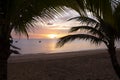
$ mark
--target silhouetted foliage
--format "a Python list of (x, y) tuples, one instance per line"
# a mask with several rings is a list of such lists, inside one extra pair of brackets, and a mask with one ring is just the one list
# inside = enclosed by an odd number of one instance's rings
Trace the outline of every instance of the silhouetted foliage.
[[(81, 34), (83, 33), (78, 34), (68, 35), (63, 37), (58, 40), (57, 47), (61, 47), (66, 43), (73, 40), (78, 39), (88, 40), (92, 43), (96, 44), (100, 44), (102, 41), (105, 44), (108, 49), (108, 50), (113, 67), (118, 77), (120, 78), (120, 66), (116, 57), (116, 51), (115, 42), (120, 39), (120, 21), (119, 23), (120, 15), (120, 1), (118, 0), (76, 0), (79, 4), (80, 9), (83, 11), (82, 13), (81, 11), (80, 14), (80, 16), (76, 17), (75, 17), (69, 20), (75, 20), (80, 22), (80, 26), (76, 26), (71, 28), (69, 32), (71, 32), (69, 33), (75, 32), (79, 30), (85, 30), (88, 32), (85, 34)], [(91, 14), (92, 17), (90, 19), (89, 15)], [(85, 13), (84, 15), (81, 15), (83, 12)], [(91, 13), (89, 14), (86, 13)]]

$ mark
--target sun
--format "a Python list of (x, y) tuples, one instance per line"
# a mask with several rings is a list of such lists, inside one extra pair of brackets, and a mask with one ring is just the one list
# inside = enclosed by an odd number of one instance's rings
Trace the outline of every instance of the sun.
[(56, 34), (48, 34), (48, 37), (52, 39), (57, 38), (58, 35)]

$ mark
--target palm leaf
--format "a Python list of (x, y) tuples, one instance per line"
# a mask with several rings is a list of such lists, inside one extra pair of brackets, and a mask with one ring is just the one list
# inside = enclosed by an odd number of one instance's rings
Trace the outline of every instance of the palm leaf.
[[(48, 19), (50, 19), (48, 18), (53, 19), (54, 15), (52, 14), (57, 14), (61, 12), (63, 10), (58, 7), (61, 6), (66, 6), (71, 7), (76, 10), (79, 11), (78, 6), (76, 1), (72, 0), (51, 0), (53, 1), (49, 0), (11, 0), (13, 1), (7, 0), (3, 0), (1, 1), (0, 2), (0, 12), (1, 13), (5, 14), (4, 17), (5, 15), (5, 19), (7, 23), (7, 25), (11, 25), (9, 27), (10, 31), (9, 32), (13, 31), (12, 30), (12, 29), (16, 30), (17, 33), (24, 34), (27, 36), (28, 36), (27, 31), (28, 27), (29, 29), (28, 25), (30, 25), (32, 21), (35, 21), (35, 17), (36, 17), (40, 16), (38, 17), (44, 16), (40, 14), (44, 14), (48, 15), (46, 16)], [(43, 10), (46, 10), (47, 8), (48, 10), (48, 12), (46, 13), (42, 13)], [(54, 12), (51, 10), (49, 10), (50, 8), (54, 8), (55, 9)], [(27, 27), (25, 28), (22, 27)], [(1, 11), (2, 9), (2, 13)], [(1, 14), (0, 15), (1, 16), (2, 16)], [(64, 7), (63, 8), (64, 10)], [(53, 13), (50, 13), (51, 12)]]
[[(100, 31), (104, 34), (104, 37), (105, 35), (107, 40), (114, 39), (119, 39), (120, 38), (119, 33), (114, 26), (113, 28), (112, 25), (106, 22), (98, 16), (96, 17), (99, 23), (100, 24), (96, 24), (95, 28)], [(111, 35), (111, 33), (112, 33), (112, 34)]]
[(75, 34), (73, 35), (68, 35), (63, 37), (59, 39), (57, 43), (57, 47), (62, 47), (65, 43), (70, 42), (76, 39), (91, 40), (89, 41), (96, 44), (100, 44), (103, 40), (94, 36), (86, 34)]
[(10, 46), (14, 49), (21, 50), (21, 49), (17, 47), (12, 44)]
[(20, 52), (16, 50), (10, 50), (11, 55), (12, 53), (15, 54), (20, 54)]
[(120, 24), (120, 21), (119, 23), (120, 19), (120, 3), (116, 5), (119, 5), (115, 8), (114, 13), (113, 15), (115, 19), (114, 18), (115, 22), (115, 27), (118, 33), (120, 34), (120, 26), (119, 28)]
[(96, 35), (100, 38), (105, 38), (104, 34), (99, 30), (98, 30), (95, 28), (88, 26), (79, 26), (75, 27), (72, 27), (69, 32), (74, 32), (79, 30), (82, 29), (87, 31), (93, 35)]
[(73, 20), (75, 20), (81, 22), (82, 24), (85, 23), (88, 25), (94, 25), (99, 22), (97, 22), (97, 21), (89, 17), (83, 16), (77, 16), (79, 17), (75, 17), (68, 20), (68, 21)]

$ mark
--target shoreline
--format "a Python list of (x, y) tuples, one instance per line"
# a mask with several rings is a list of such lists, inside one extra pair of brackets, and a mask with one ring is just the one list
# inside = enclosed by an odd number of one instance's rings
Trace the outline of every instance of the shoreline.
[[(57, 59), (68, 58), (82, 56), (96, 55), (103, 54), (107, 53), (107, 49), (98, 49), (96, 50), (87, 50), (79, 51), (65, 52), (51, 53), (42, 53), (28, 54), (22, 54), (18, 55), (20, 54), (13, 56), (11, 56), (8, 61), (9, 63), (24, 62), (32, 61), (43, 60), (50, 60)], [(119, 52), (120, 52), (120, 48), (117, 48), (116, 51)]]

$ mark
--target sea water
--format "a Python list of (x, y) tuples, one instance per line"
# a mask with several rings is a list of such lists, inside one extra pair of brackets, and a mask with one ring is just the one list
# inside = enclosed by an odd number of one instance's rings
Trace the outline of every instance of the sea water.
[[(58, 40), (59, 39), (14, 39), (13, 44), (15, 46), (21, 49), (21, 50), (18, 51), (22, 54), (28, 54), (43, 53), (47, 53), (45, 54), (49, 53), (53, 53), (64, 52), (79, 51), (85, 50), (100, 49), (104, 49), (107, 47), (103, 44), (99, 45), (95, 45), (95, 44), (88, 42), (90, 41), (78, 40), (74, 40), (76, 41), (66, 43), (63, 47), (59, 48), (56, 48), (56, 44)], [(116, 45), (119, 49), (120, 47), (120, 42), (116, 42)]]

